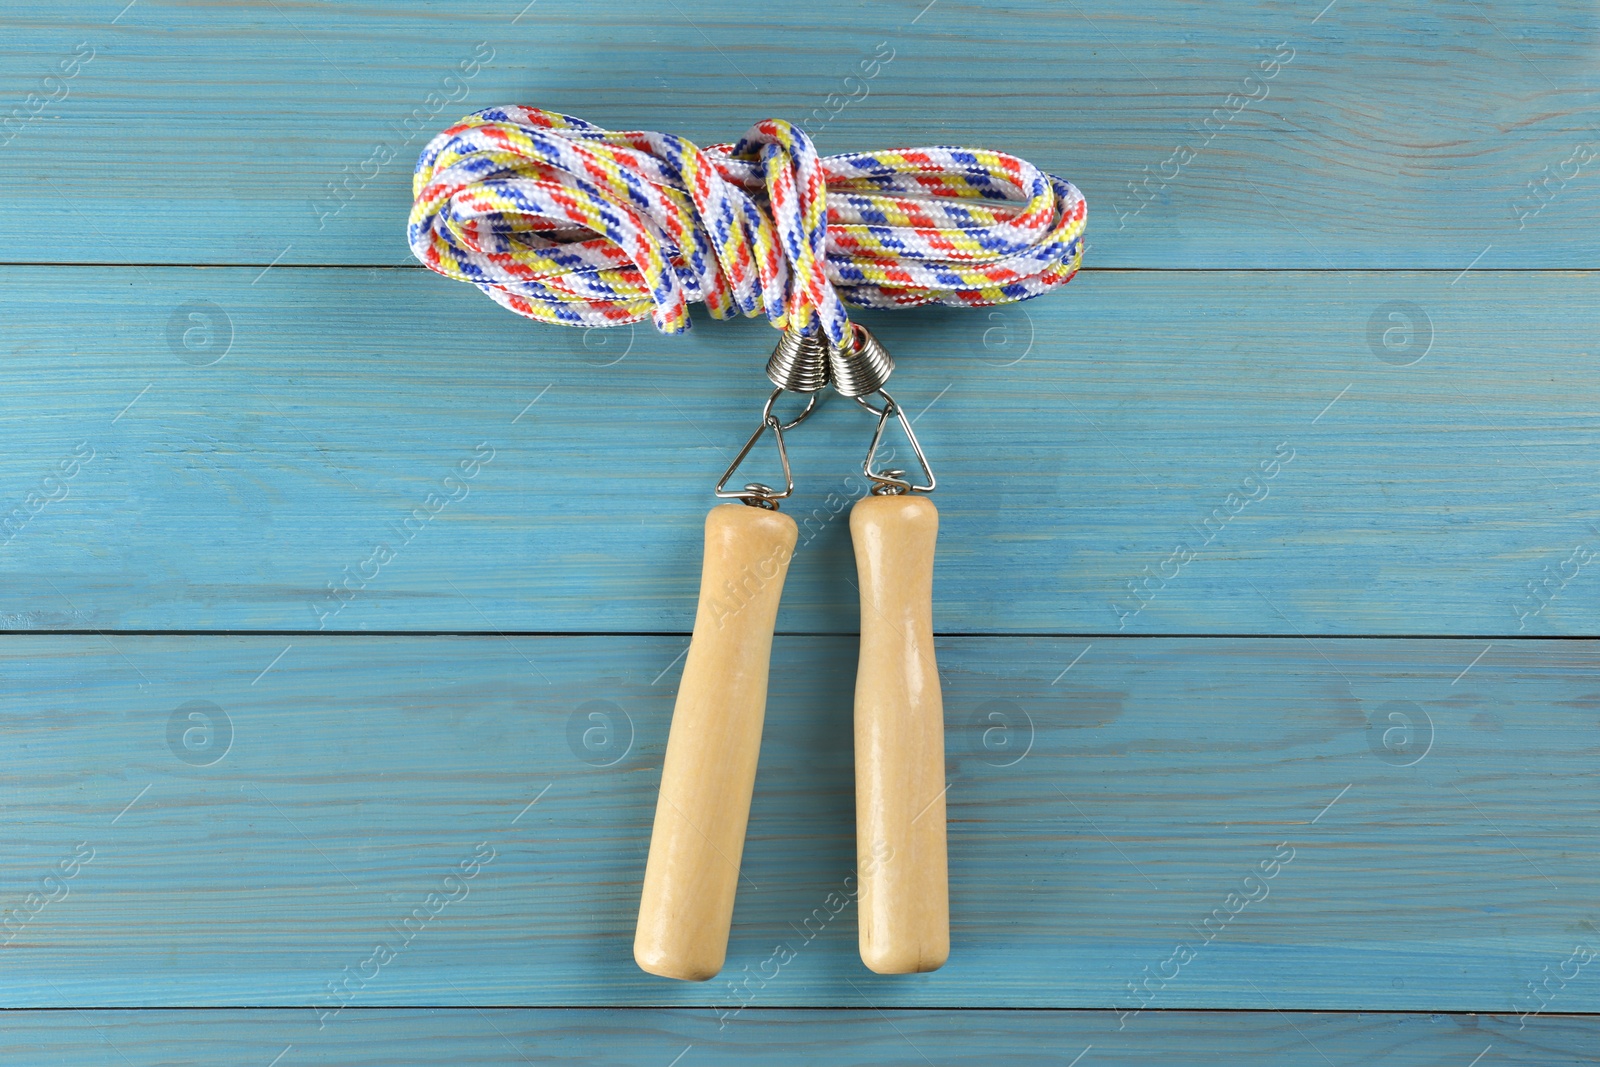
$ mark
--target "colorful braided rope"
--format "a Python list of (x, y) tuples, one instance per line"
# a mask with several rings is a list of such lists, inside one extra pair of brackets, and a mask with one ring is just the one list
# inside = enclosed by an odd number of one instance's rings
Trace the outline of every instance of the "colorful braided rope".
[(804, 130), (778, 119), (759, 122), (736, 144), (701, 148), (669, 133), (609, 131), (573, 117), (516, 105), (479, 110), (438, 135), (424, 148), (415, 171), (408, 237), (413, 254), (432, 271), (476, 284), (500, 304), (537, 321), (578, 326), (620, 325), (649, 317), (663, 333), (689, 330), (689, 302), (703, 301), (713, 319), (764, 314), (776, 328), (820, 329), (837, 343), (848, 325), (844, 307), (897, 308), (930, 303), (976, 307), (1025, 300), (1070, 281), (1081, 263), (1087, 204), (1074, 185), (1004, 153), (951, 146), (820, 156)]

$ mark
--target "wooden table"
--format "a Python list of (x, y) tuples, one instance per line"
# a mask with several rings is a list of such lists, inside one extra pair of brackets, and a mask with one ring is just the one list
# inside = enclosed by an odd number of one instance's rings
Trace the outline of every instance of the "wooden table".
[[(1593, 2), (1009, 3), (534, 3), (97, 1), (8, 8), (0, 54), (0, 474), (4, 784), (0, 1062), (7, 1064), (1081, 1064), (1571, 1064), (1600, 1062), (1595, 759), (1600, 752), (1600, 517), (1594, 376), (1600, 323), (1600, 11)], [(688, 337), (541, 328), (414, 266), (403, 242), (412, 161), (430, 134), (478, 107), (513, 101), (716, 143), (771, 115), (804, 123), (825, 152), (934, 143), (1000, 147), (1074, 180), (1090, 202), (1088, 266), (1067, 290), (1021, 306), (863, 315), (900, 361), (895, 384), (940, 475), (936, 623), (947, 713), (953, 952), (936, 974), (883, 979), (860, 964), (853, 907), (831, 908), (853, 865), (850, 708), (857, 616), (845, 509), (870, 424), (835, 402), (793, 436), (801, 536), (778, 623), (767, 729), (727, 969), (707, 985), (656, 980), (630, 960), (634, 913), (713, 479), (754, 424), (772, 332), (762, 321), (700, 322)]]

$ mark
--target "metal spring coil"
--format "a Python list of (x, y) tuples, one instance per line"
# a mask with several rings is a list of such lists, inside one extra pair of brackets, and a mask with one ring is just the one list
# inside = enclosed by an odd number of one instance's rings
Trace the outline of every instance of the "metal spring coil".
[(831, 381), (838, 393), (847, 397), (867, 396), (879, 390), (887, 381), (894, 367), (891, 356), (868, 330), (857, 323), (851, 322), (847, 328), (844, 342), (837, 346), (827, 345), (827, 358)]
[(826, 387), (830, 379), (828, 356), (820, 334), (804, 335), (792, 329), (783, 333), (767, 363), (766, 371), (770, 380), (780, 388), (802, 393), (814, 393)]

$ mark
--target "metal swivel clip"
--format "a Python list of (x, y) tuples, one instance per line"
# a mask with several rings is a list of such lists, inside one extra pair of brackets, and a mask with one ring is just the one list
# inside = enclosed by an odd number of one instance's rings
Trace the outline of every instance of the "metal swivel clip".
[[(821, 391), (831, 384), (840, 395), (852, 398), (879, 419), (862, 469), (877, 496), (934, 491), (936, 481), (905, 412), (883, 388), (895, 365), (890, 354), (864, 326), (850, 322), (843, 343), (835, 345), (819, 334), (806, 335), (793, 328), (785, 331), (768, 359), (766, 371), (775, 388), (763, 408), (761, 423), (729, 465), (714, 490), (717, 497), (775, 510), (778, 501), (793, 495), (794, 485), (783, 435), (806, 419), (814, 411)], [(776, 440), (786, 485), (781, 492), (760, 482), (749, 483), (741, 490), (729, 490), (725, 486), (765, 432), (771, 429)], [(897, 418), (927, 478), (926, 484), (918, 485), (906, 480), (904, 469), (872, 469), (885, 427), (890, 417)], [(807, 395), (807, 402), (798, 415), (786, 422), (773, 412), (773, 406), (785, 390)], [(875, 407), (868, 398), (875, 393), (883, 398), (883, 408)]]
[[(862, 407), (878, 416), (878, 422), (862, 468), (864, 474), (873, 484), (872, 492), (876, 495), (896, 495), (912, 492), (932, 492), (936, 486), (936, 480), (904, 411), (883, 388), (894, 367), (893, 358), (864, 326), (851, 322), (842, 344), (826, 346), (832, 386), (843, 396), (854, 398)], [(888, 468), (874, 471), (873, 464), (889, 417), (897, 418), (927, 479), (926, 485), (918, 485), (906, 480), (904, 470)], [(881, 409), (874, 406), (869, 398), (875, 392), (885, 403)]]
[[(806, 419), (815, 409), (820, 391), (829, 383), (827, 358), (821, 341), (816, 336), (806, 336), (791, 328), (782, 335), (767, 364), (767, 375), (776, 387), (764, 405), (760, 424), (732, 461), (717, 484), (715, 494), (718, 498), (739, 500), (748, 505), (776, 510), (778, 501), (793, 495), (794, 484), (783, 434)], [(726, 485), (761, 437), (770, 428), (775, 438), (786, 485), (781, 492), (763, 483), (747, 483), (742, 490), (727, 490)], [(806, 405), (792, 420), (786, 422), (773, 412), (774, 404), (786, 390), (807, 395)]]

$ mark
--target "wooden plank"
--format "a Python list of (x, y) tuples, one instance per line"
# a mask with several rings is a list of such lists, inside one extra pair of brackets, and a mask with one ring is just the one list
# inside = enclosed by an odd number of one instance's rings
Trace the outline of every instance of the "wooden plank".
[[(646, 329), (588, 334), (526, 323), (464, 286), (417, 271), (82, 268), (0, 269), (11, 399), (0, 419), (5, 624), (11, 628), (684, 631), (692, 624), (703, 518), (714, 480), (755, 423), (767, 383), (759, 368), (775, 334), (761, 322), (703, 323), (688, 337), (665, 339)], [(932, 310), (870, 319), (900, 361), (893, 388), (910, 409), (941, 480), (935, 627), (941, 632), (1594, 634), (1600, 615), (1586, 588), (1600, 523), (1590, 489), (1600, 477), (1600, 428), (1592, 417), (1586, 346), (1600, 331), (1593, 274), (1472, 272), (1455, 284), (1442, 274), (1089, 273), (1063, 295), (992, 313)], [(804, 527), (778, 624), (786, 632), (853, 632), (858, 607), (844, 513), (856, 495), (871, 419), (836, 399), (790, 437), (800, 490), (788, 509)]]
[[(603, 17), (562, 6), (500, 0), (446, 13), (423, 1), (259, 6), (107, 0), (7, 13), (0, 72), (1, 141), (0, 256), (7, 262), (386, 264), (402, 259), (411, 163), (427, 137), (472, 108), (518, 101), (563, 110), (613, 128), (670, 130), (706, 143), (735, 138), (760, 117), (786, 117), (809, 125), (825, 152), (932, 143), (973, 143), (1013, 151), (1078, 182), (1091, 203), (1091, 262), (1104, 267), (1462, 268), (1479, 256), (1485, 268), (1600, 267), (1599, 95), (1592, 50), (1598, 15), (1589, 2), (1413, 3), (1232, 5), (1226, 19), (1203, 19), (1181, 0), (1066, 5), (1018, 0), (997, 17), (964, 5), (783, 0), (754, 9), (738, 0), (709, 0), (678, 12), (641, 0), (609, 4)], [(859, 74), (881, 42), (895, 57), (865, 81)]]
[(640, 973), (629, 951), (681, 637), (101, 636), (26, 634), (0, 642), (7, 826), (0, 848), (7, 930), (0, 999), (7, 1007), (237, 1005), (329, 1011), (378, 1005), (682, 1006), (733, 1018), (767, 1006), (1065, 1007), (1131, 1011), (1130, 1028), (1169, 1008), (1496, 1012), (1535, 1010), (1529, 983), (1543, 983), (1548, 1011), (1600, 1011), (1600, 983), (1576, 953), (1600, 949), (1595, 902), (1596, 647), (1589, 641), (953, 638), (939, 641), (947, 720), (953, 949), (945, 969), (911, 979), (877, 979), (859, 962), (850, 896), (853, 847), (850, 714), (854, 642), (844, 637), (780, 637), (776, 643), (769, 715), (727, 968), (713, 983), (679, 984)]
[(352, 1011), (320, 1031), (304, 1010), (224, 1010), (200, 1012), (179, 1010), (46, 1012), (10, 1011), (0, 1035), (0, 1062), (41, 1067), (111, 1061), (134, 1067), (210, 1067), (217, 1063), (262, 1063), (282, 1052), (282, 1063), (353, 1067), (399, 1063), (448, 1063), (470, 1067), (526, 1062), (701, 1067), (776, 1064), (882, 1067), (962, 1065), (985, 1059), (1026, 1067), (1063, 1067), (1081, 1053), (1084, 1067), (1141, 1067), (1156, 1062), (1181, 1067), (1226, 1063), (1234, 1067), (1278, 1067), (1290, 1063), (1419, 1067), (1467, 1063), (1489, 1050), (1495, 1064), (1540, 1067), (1592, 1064), (1599, 1023), (1592, 1017), (1537, 1017), (1519, 1027), (1516, 1016), (1161, 1012), (1121, 1031), (1112, 1013), (1013, 1011), (756, 1010), (725, 1029), (704, 1012), (654, 1009), (477, 1009)]

